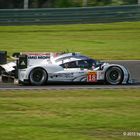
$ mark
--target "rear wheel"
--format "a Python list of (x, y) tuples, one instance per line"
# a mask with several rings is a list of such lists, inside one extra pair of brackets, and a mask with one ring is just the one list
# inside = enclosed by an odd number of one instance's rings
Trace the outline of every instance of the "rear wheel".
[(112, 67), (111, 67), (106, 71), (105, 78), (107, 83), (112, 85), (116, 85), (121, 84), (124, 76), (122, 69), (118, 67), (114, 66)]
[(39, 85), (37, 86), (45, 84), (45, 82), (46, 82), (48, 77), (47, 74), (47, 73), (44, 69), (40, 68), (37, 68), (33, 69), (30, 73), (29, 78), (32, 85)]

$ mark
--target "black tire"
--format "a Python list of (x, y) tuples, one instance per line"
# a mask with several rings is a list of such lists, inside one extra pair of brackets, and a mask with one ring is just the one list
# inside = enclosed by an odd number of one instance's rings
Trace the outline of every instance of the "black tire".
[(121, 84), (123, 80), (124, 75), (122, 69), (120, 67), (114, 66), (109, 68), (108, 68), (105, 74), (105, 79), (108, 84), (115, 85)]
[(47, 73), (44, 69), (40, 68), (36, 68), (34, 69), (30, 72), (29, 79), (31, 84), (34, 85), (38, 85), (36, 86), (42, 85), (46, 83), (48, 78)]

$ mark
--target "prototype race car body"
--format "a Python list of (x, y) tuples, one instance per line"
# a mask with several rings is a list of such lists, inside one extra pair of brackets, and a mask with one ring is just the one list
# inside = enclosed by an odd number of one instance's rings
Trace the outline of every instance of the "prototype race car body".
[(101, 82), (110, 84), (115, 85), (121, 84), (125, 84), (129, 83), (130, 79), (130, 75), (128, 71), (124, 66), (116, 64), (111, 64), (103, 62), (98, 61), (88, 57), (80, 54), (81, 53), (30, 53), (32, 54), (21, 55), (19, 58), (17, 66), (18, 70), (18, 78), (19, 82), (23, 84), (25, 83), (35, 85), (43, 85), (50, 82), (87, 82), (95, 84), (93, 83)]

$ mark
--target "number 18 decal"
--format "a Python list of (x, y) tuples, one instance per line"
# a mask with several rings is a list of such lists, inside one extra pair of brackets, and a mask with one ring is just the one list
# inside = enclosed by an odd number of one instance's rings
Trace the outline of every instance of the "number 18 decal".
[(87, 79), (88, 82), (97, 82), (97, 73), (95, 72), (88, 72)]

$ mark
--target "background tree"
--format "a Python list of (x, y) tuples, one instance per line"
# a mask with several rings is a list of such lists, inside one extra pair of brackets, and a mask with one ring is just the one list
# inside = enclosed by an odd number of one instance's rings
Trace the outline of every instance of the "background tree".
[(0, 0), (0, 8), (2, 9), (6, 9), (19, 8), (23, 8), (23, 0)]
[[(56, 7), (60, 8), (67, 7), (74, 7), (91, 6), (96, 6), (111, 5), (115, 5), (136, 4), (138, 3), (138, 1), (140, 2), (140, 0), (34, 0), (29, 0), (29, 8), (41, 8)], [(24, 6), (24, 0), (0, 0), (0, 8), (6, 9), (19, 8), (23, 8)]]

